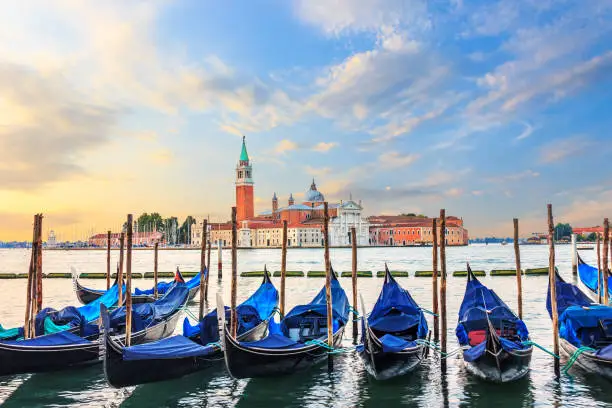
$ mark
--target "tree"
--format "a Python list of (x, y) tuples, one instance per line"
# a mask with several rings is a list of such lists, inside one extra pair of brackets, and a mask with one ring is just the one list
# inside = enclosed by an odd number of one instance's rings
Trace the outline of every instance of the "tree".
[(595, 242), (597, 239), (597, 234), (594, 232), (593, 232), (587, 236), (586, 239), (587, 241), (591, 242)]
[(178, 239), (179, 243), (187, 244), (191, 244), (191, 236), (190, 234), (193, 228), (193, 224), (197, 224), (195, 218), (190, 215), (188, 215), (183, 223), (179, 229)]
[(572, 227), (568, 224), (559, 223), (555, 226), (554, 235), (555, 240), (559, 240), (566, 237), (570, 239), (572, 232)]

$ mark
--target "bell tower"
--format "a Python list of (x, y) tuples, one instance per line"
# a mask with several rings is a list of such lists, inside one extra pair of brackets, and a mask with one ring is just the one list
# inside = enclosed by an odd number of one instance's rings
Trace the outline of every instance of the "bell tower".
[(246, 147), (245, 136), (243, 136), (241, 153), (236, 170), (236, 196), (237, 218), (238, 224), (239, 222), (253, 218), (254, 214), (254, 183), (252, 177), (252, 169)]

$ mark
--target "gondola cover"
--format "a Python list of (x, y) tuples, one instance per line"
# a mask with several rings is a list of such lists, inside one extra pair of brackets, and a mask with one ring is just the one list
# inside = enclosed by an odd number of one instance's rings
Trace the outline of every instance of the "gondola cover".
[[(579, 255), (577, 255), (578, 261), (578, 273), (581, 280), (587, 288), (597, 295), (598, 292), (598, 270), (597, 268), (586, 263), (582, 259)], [(612, 298), (612, 276), (608, 276), (608, 292)], [(603, 282), (603, 271), (600, 272), (599, 282)], [(603, 295), (603, 289), (602, 291), (602, 297)]]

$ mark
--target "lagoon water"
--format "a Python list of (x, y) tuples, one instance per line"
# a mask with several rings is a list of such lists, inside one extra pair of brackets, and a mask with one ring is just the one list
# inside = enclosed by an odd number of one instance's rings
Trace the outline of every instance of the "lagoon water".
[[(533, 356), (530, 375), (518, 382), (502, 385), (488, 384), (474, 378), (463, 369), (461, 357), (450, 357), (446, 376), (441, 376), (439, 358), (431, 355), (416, 373), (387, 382), (375, 382), (368, 377), (358, 357), (352, 353), (335, 357), (334, 372), (329, 375), (326, 364), (296, 375), (271, 379), (234, 380), (227, 374), (223, 365), (176, 380), (114, 390), (106, 384), (100, 364), (77, 370), (0, 378), (0, 402), (7, 407), (52, 406), (97, 407), (101, 406), (144, 407), (162, 406), (239, 407), (387, 407), (401, 406), (426, 407), (550, 407), (612, 407), (612, 382), (584, 372), (576, 366), (558, 381), (554, 378), (552, 357), (536, 349)], [(359, 270), (381, 271), (387, 261), (391, 270), (409, 270), (412, 277), (397, 279), (423, 308), (431, 309), (431, 278), (415, 278), (414, 270), (431, 270), (431, 248), (365, 248), (359, 250)], [(474, 270), (514, 269), (513, 245), (473, 245), (447, 249), (447, 271), (464, 270), (468, 260)], [(550, 349), (552, 345), (551, 325), (545, 306), (547, 276), (525, 276), (523, 282), (524, 318), (534, 341)], [(69, 272), (71, 265), (81, 272), (104, 272), (106, 259), (105, 251), (44, 251), (43, 268), (45, 272)], [(0, 280), (0, 323), (6, 328), (22, 324), (25, 299), (26, 279)], [(242, 250), (238, 252), (238, 271), (261, 270), (266, 263), (270, 271), (279, 270), (280, 250)], [(46, 279), (44, 283), (44, 305), (57, 308), (77, 304), (70, 279)], [(324, 284), (323, 278), (287, 278), (287, 307), (309, 301)], [(454, 331), (458, 308), (463, 295), (465, 278), (448, 276), (448, 327), (449, 351), (457, 347)], [(159, 251), (159, 271), (173, 271), (177, 266), (186, 271), (198, 270), (199, 251), (189, 251)], [(319, 249), (295, 249), (288, 252), (288, 270), (323, 270), (323, 252)], [(0, 273), (28, 271), (29, 251), (0, 249)], [(516, 309), (516, 277), (487, 277), (480, 280), (496, 291), (512, 308)], [(229, 300), (230, 276), (230, 251), (223, 252), (223, 281), (217, 281), (216, 254), (213, 250), (210, 299), (219, 291)], [(546, 267), (548, 263), (548, 246), (521, 246), (522, 268)], [(383, 282), (382, 278), (360, 278), (358, 283), (367, 307), (372, 308)], [(332, 264), (337, 271), (350, 271), (351, 249), (331, 249)], [(571, 281), (570, 246), (557, 246), (557, 266), (564, 277)], [(152, 271), (153, 251), (134, 251), (134, 272)], [(244, 300), (260, 284), (260, 278), (239, 278), (238, 301)], [(104, 280), (82, 280), (87, 286), (101, 288), (106, 285)], [(595, 251), (582, 251), (585, 262), (595, 263)], [(152, 279), (135, 280), (135, 286), (145, 288), (152, 287)], [(350, 299), (351, 278), (340, 278)], [(345, 333), (346, 346), (351, 346), (350, 326)], [(118, 255), (115, 250), (112, 255), (114, 264)], [(278, 286), (278, 277), (272, 280)], [(197, 304), (190, 306), (195, 312)]]

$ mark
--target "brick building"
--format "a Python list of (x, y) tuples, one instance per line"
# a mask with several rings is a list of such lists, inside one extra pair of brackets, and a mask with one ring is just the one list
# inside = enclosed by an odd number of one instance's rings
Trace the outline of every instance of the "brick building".
[[(433, 242), (432, 219), (427, 217), (401, 216), (386, 216), (382, 215), (369, 217), (370, 227), (370, 245), (392, 246), (431, 245)], [(445, 237), (447, 245), (452, 246), (467, 245), (469, 237), (468, 232), (463, 226), (463, 220), (457, 217), (450, 216), (446, 218), (446, 226)]]

